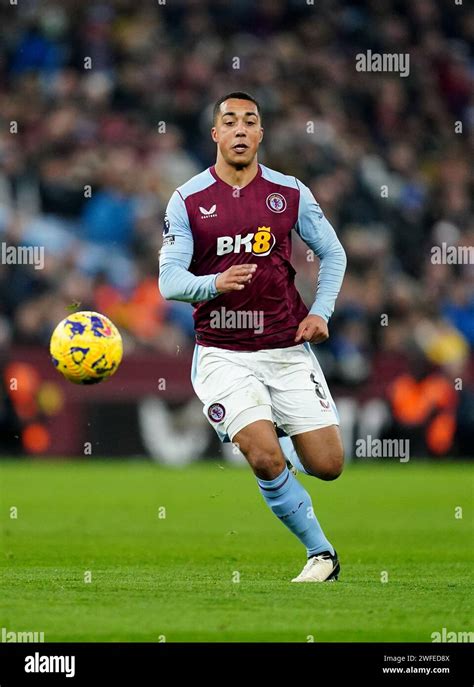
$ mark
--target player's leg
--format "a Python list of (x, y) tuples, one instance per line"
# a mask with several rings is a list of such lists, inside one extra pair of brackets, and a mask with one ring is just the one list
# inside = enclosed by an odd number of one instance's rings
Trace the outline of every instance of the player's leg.
[(317, 477), (323, 480), (334, 480), (342, 473), (344, 462), (344, 453), (342, 441), (338, 425), (332, 425), (325, 427), (296, 434), (291, 437), (295, 448), (306, 473)]
[(269, 377), (265, 380), (270, 388), (274, 417), (279, 428), (292, 438), (294, 451), (286, 439), (286, 444), (282, 446), (286, 456), (297, 468), (299, 462), (306, 473), (324, 480), (334, 480), (341, 474), (343, 467), (343, 445), (338, 425), (339, 420), (336, 408), (323, 373), (316, 358), (307, 344), (273, 353), (273, 358), (277, 355), (281, 358), (272, 360)]
[[(278, 427), (290, 436), (300, 461), (306, 473), (327, 480), (335, 479), (341, 473), (343, 461), (342, 444), (339, 433), (337, 411), (318, 362), (307, 346), (303, 345), (285, 349), (262, 352), (262, 369), (264, 373), (264, 380), (270, 391), (274, 419)], [(316, 556), (311, 554), (302, 572), (294, 581), (301, 582), (321, 581), (321, 575), (328, 574), (324, 579), (336, 578), (340, 567), (336, 552), (329, 541), (325, 551)], [(299, 463), (286, 444), (286, 455), (293, 464)]]
[(272, 422), (268, 420), (258, 420), (244, 427), (232, 437), (232, 441), (237, 444), (249, 463), (256, 477), (261, 494), (272, 511), (299, 539), (306, 547), (308, 558), (328, 551), (334, 554), (334, 550), (324, 534), (315, 515), (310, 495), (303, 486), (288, 469)]
[(308, 556), (318, 560), (317, 570), (312, 571), (312, 581), (322, 581), (337, 577), (338, 568), (320, 555), (332, 548), (325, 536), (315, 516), (309, 494), (289, 471), (274, 428), (270, 394), (253, 367), (254, 355), (225, 351), (210, 347), (204, 348), (196, 346), (193, 363), (192, 382), (195, 390), (204, 405), (203, 411), (222, 441), (230, 439), (239, 445), (256, 475), (260, 490), (271, 510), (300, 540), (306, 547)]
[(258, 420), (248, 425), (235, 434), (232, 438), (232, 442), (237, 445), (246, 458), (256, 477), (263, 480), (272, 480), (278, 477), (286, 466), (286, 461), (279, 444), (273, 424), (267, 420)]
[(284, 453), (287, 464), (290, 469), (295, 475), (299, 472), (310, 475), (312, 475), (303, 464), (297, 452), (291, 437), (287, 436), (279, 436), (279, 441), (282, 452)]

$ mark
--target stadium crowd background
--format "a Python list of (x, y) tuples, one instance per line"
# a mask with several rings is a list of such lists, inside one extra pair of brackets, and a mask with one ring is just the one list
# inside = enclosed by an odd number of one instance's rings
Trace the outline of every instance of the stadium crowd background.
[[(432, 264), (431, 248), (440, 244), (474, 246), (470, 157), (474, 111), (472, 100), (472, 58), (468, 47), (474, 36), (474, 17), (462, 6), (430, 0), (369, 0), (353, 2), (274, 0), (136, 2), (127, 0), (91, 3), (23, 0), (0, 11), (0, 241), (10, 245), (45, 246), (45, 267), (0, 264), (0, 346), (5, 351), (18, 344), (47, 346), (51, 331), (72, 304), (107, 313), (123, 331), (127, 353), (142, 349), (169, 351), (193, 347), (191, 305), (163, 302), (156, 285), (164, 210), (174, 188), (215, 161), (215, 147), (209, 136), (212, 105), (225, 91), (246, 90), (262, 101), (265, 133), (260, 162), (307, 182), (336, 229), (349, 257), (347, 274), (330, 327), (331, 339), (317, 350), (329, 379), (355, 388), (370, 379), (374, 354), (406, 355), (414, 364), (414, 379), (430, 373), (434, 364), (448, 382), (461, 377), (468, 386), (474, 339), (474, 265)], [(368, 51), (410, 54), (410, 75), (356, 71), (356, 55)], [(317, 266), (296, 236), (293, 257), (299, 289), (308, 304), (314, 300)], [(399, 407), (407, 408), (407, 388)], [(11, 122), (18, 122), (18, 133), (11, 133)]]

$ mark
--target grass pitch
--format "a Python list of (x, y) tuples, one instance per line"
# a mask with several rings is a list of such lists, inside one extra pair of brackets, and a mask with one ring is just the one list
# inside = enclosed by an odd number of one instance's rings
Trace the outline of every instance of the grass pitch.
[(472, 468), (469, 464), (388, 463), (347, 467), (341, 478), (328, 484), (305, 476), (299, 477), (310, 492), (320, 522), (339, 552), (342, 568), (340, 581), (330, 584), (290, 584), (305, 562), (305, 551), (298, 541), (273, 515), (261, 497), (249, 468), (240, 469), (220, 463), (201, 463), (180, 471), (141, 462), (3, 462), (0, 467), (3, 588), (0, 603), (1, 625), (9, 631), (44, 631), (46, 641), (312, 641), (430, 641), (433, 631), (472, 631), (472, 598), (469, 593), (469, 569), (473, 559)]

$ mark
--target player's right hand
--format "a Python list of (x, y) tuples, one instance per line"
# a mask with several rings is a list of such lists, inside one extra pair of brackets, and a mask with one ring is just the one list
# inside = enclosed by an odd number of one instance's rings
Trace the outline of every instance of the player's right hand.
[(243, 264), (241, 265), (234, 265), (218, 275), (216, 282), (216, 287), (219, 293), (224, 293), (236, 290), (240, 290), (244, 289), (246, 284), (249, 284), (257, 268), (257, 264)]

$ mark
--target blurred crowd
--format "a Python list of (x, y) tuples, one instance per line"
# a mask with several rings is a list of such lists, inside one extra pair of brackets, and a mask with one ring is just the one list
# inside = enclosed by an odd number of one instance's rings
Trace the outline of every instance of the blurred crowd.
[[(436, 264), (431, 257), (433, 246), (474, 246), (471, 163), (474, 110), (472, 102), (472, 56), (468, 51), (474, 37), (474, 18), (466, 6), (432, 0), (376, 0), (303, 2), (299, 0), (198, 0), (75, 2), (68, 0), (23, 0), (0, 11), (0, 243), (45, 246), (45, 269), (0, 263), (0, 346), (14, 343), (46, 345), (53, 327), (74, 307), (97, 310), (108, 314), (124, 332), (127, 348), (174, 349), (193, 345), (192, 306), (162, 301), (157, 288), (158, 259), (165, 206), (175, 187), (214, 162), (215, 148), (209, 136), (213, 101), (230, 90), (247, 90), (262, 102), (265, 133), (260, 162), (307, 182), (339, 235), (348, 254), (348, 271), (331, 325), (331, 339), (321, 350), (330, 377), (355, 386), (370, 377), (373, 355), (380, 352), (401, 353), (416, 346), (433, 363), (461, 375), (474, 344), (474, 264)], [(410, 54), (410, 75), (356, 71), (356, 55), (368, 51)], [(301, 293), (309, 305), (314, 299), (317, 264), (295, 236), (294, 259)]]

